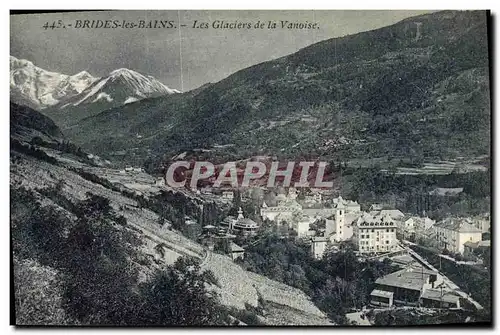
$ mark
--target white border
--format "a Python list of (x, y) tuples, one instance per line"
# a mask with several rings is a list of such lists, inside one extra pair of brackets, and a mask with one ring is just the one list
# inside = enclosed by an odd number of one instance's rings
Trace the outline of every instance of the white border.
[[(1, 34), (4, 61), (0, 63), (0, 78), (4, 78), (0, 83), (2, 91), (2, 109), (0, 113), (2, 130), (0, 134), (1, 138), (0, 146), (3, 159), (0, 164), (1, 187), (2, 197), (1, 207), (2, 249), (0, 256), (3, 273), (1, 285), (3, 295), (1, 313), (3, 330), (15, 331), (13, 327), (9, 327), (10, 301), (9, 294), (9, 256), (10, 252), (9, 237), (9, 187), (8, 173), (9, 169), (9, 124), (8, 120), (9, 106), (9, 99), (7, 81), (9, 69), (7, 64), (7, 54), (9, 54), (9, 9), (32, 9), (36, 8), (51, 9), (319, 9), (435, 9), (491, 9), (494, 16), (498, 14), (498, 1), (486, 1), (482, 0), (468, 1), (459, 0), (451, 1), (436, 1), (422, 0), (411, 2), (379, 0), (375, 2), (363, 1), (349, 1), (337, 2), (313, 0), (304, 1), (290, 0), (271, 1), (267, 0), (239, 1), (194, 1), (186, 0), (173, 3), (165, 1), (115, 1), (89, 0), (77, 2), (46, 0), (42, 1), (10, 1), (2, 2), (3, 18), (0, 22), (2, 27)], [(362, 333), (363, 329), (316, 329), (312, 328), (308, 331), (318, 332), (329, 331), (339, 332)], [(438, 334), (444, 332), (468, 332), (467, 326), (462, 329), (431, 329), (425, 328), (425, 332)], [(494, 54), (498, 56), (498, 36), (497, 29), (498, 21), (495, 19), (494, 31), (495, 50)], [(219, 333), (220, 329), (197, 329), (187, 328), (191, 332), (202, 332)], [(417, 328), (395, 329), (389, 331), (417, 333), (422, 330)], [(301, 334), (304, 329), (279, 329), (290, 334)], [(185, 331), (180, 329), (156, 330), (157, 331), (167, 331), (173, 335)], [(499, 209), (500, 205), (498, 194), (492, 207)], [(499, 119), (498, 115), (495, 119), (494, 129), (499, 129)], [(498, 82), (495, 83), (494, 97), (498, 97)], [(35, 333), (47, 333), (47, 329), (31, 330)], [(125, 330), (129, 333), (140, 333), (146, 330)], [(495, 270), (498, 265), (498, 253), (495, 252)], [(498, 65), (496, 63), (494, 77), (498, 79)], [(252, 329), (248, 331), (275, 331), (268, 329)], [(499, 147), (498, 138), (496, 135), (494, 147)], [(387, 329), (370, 330), (384, 333)], [(92, 329), (99, 333), (111, 330), (103, 330)], [(496, 298), (494, 310), (498, 311)], [(112, 332), (124, 331), (122, 329), (116, 329)], [(239, 330), (227, 330), (234, 333)], [(499, 106), (497, 100), (495, 106)], [(495, 218), (500, 214), (496, 213)]]

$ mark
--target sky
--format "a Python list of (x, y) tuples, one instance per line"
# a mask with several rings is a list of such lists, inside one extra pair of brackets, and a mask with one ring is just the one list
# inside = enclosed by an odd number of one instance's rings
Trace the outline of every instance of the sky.
[[(209, 82), (216, 82), (243, 68), (293, 53), (307, 46), (323, 40), (375, 29), (395, 23), (405, 18), (431, 12), (427, 11), (382, 11), (378, 10), (362, 11), (286, 11), (108, 11), (10, 15), (10, 54), (18, 58), (25, 59), (44, 69), (71, 75), (85, 70), (94, 76), (105, 76), (117, 68), (128, 68), (156, 78), (171, 88), (187, 91)], [(174, 28), (162, 29), (117, 28), (113, 29), (95, 28), (76, 29), (76, 20), (116, 20), (136, 23), (140, 20), (158, 20), (173, 21)], [(256, 22), (275, 21), (278, 25), (276, 29), (222, 29), (211, 26), (216, 21), (230, 23), (248, 23), (254, 26)], [(280, 21), (317, 23), (317, 29), (289, 30), (280, 28)], [(44, 24), (51, 25), (60, 20), (67, 28), (43, 29)], [(195, 22), (208, 22), (209, 29), (193, 28)]]

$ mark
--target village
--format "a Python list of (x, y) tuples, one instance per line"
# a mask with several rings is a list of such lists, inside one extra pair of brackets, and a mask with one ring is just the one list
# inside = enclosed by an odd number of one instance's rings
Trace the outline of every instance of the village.
[[(273, 192), (262, 201), (258, 213), (245, 213), (241, 207), (254, 200), (251, 195), (255, 190), (250, 189), (242, 193), (225, 190), (219, 195), (228, 201), (240, 204), (237, 211), (237, 216), (229, 216), (218, 225), (204, 225), (198, 240), (210, 250), (226, 254), (235, 260), (245, 258), (245, 245), (253, 243), (267, 230), (272, 229), (285, 237), (305, 241), (310, 244), (310, 254), (317, 259), (321, 259), (325, 253), (338, 251), (347, 245), (353, 246), (358, 259), (388, 259), (398, 267), (397, 271), (376, 280), (376, 286), (370, 294), (370, 305), (366, 308), (405, 308), (410, 307), (458, 309), (473, 305), (479, 310), (483, 307), (465, 293), (439, 270), (409, 247), (421, 244), (428, 248), (433, 248), (439, 256), (449, 261), (472, 266), (483, 266), (484, 256), (489, 253), (490, 239), (482, 239), (489, 236), (489, 217), (450, 218), (437, 222), (427, 217), (408, 215), (396, 209), (379, 204), (372, 204), (365, 210), (355, 201), (345, 199), (341, 196), (333, 197), (332, 192), (316, 189), (309, 189), (307, 194), (300, 196), (296, 188)], [(364, 311), (356, 311), (351, 316), (356, 322), (363, 323)], [(214, 190), (204, 190), (204, 194), (213, 194)], [(242, 201), (236, 201), (235, 196), (240, 196)]]
[[(239, 188), (205, 186), (194, 191), (188, 188), (177, 188), (175, 192), (181, 192), (225, 208), (229, 214), (217, 221), (204, 222), (203, 204), (200, 217), (186, 216), (182, 234), (199, 243), (206, 251), (207, 255), (214, 254), (224, 255), (236, 263), (242, 263), (248, 249), (273, 232), (285, 239), (307, 244), (312, 258), (320, 260), (328, 253), (335, 253), (350, 247), (360, 261), (372, 260), (389, 261), (396, 271), (376, 279), (375, 286), (370, 293), (369, 304), (346, 315), (354, 324), (371, 325), (366, 316), (371, 311), (399, 310), (413, 308), (422, 313), (433, 313), (437, 310), (482, 310), (483, 306), (472, 297), (471, 293), (449, 278), (450, 273), (442, 270), (441, 263), (470, 267), (471, 271), (489, 272), (490, 236), (490, 214), (467, 217), (448, 217), (440, 221), (404, 212), (387, 204), (377, 203), (365, 204), (345, 198), (331, 190), (315, 188), (276, 187), (271, 189), (259, 186)], [(130, 181), (122, 185), (142, 196), (173, 189), (167, 186), (163, 177), (154, 179), (139, 168), (128, 168), (120, 171), (114, 171), (107, 177), (112, 181)], [(438, 264), (423, 255), (422, 250), (438, 258)]]

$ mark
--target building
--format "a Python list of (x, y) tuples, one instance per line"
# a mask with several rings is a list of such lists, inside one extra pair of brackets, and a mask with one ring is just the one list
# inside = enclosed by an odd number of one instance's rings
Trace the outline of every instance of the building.
[(421, 297), (426, 290), (435, 288), (442, 284), (442, 278), (438, 273), (419, 266), (410, 266), (410, 267), (400, 270), (377, 279), (375, 282), (375, 288), (370, 295), (370, 304), (375, 306), (390, 307), (394, 305), (417, 306), (420, 304)]
[(296, 232), (298, 237), (303, 238), (308, 236), (310, 225), (312, 223), (316, 220), (315, 219), (307, 216), (302, 213), (299, 213), (298, 215), (292, 218), (291, 223), (291, 228)]
[(452, 292), (444, 292), (443, 289), (426, 289), (422, 294), (420, 300), (420, 306), (424, 307), (433, 308), (460, 308), (460, 297)]
[(212, 188), (210, 187), (204, 187), (202, 188), (201, 189), (201, 193), (204, 194), (212, 194)]
[(332, 208), (328, 208), (325, 231), (325, 237), (329, 238), (331, 242), (337, 242), (351, 239), (353, 235), (353, 222), (363, 214), (360, 210), (359, 204), (355, 201), (345, 200), (340, 196), (338, 198), (334, 199)]
[(394, 300), (394, 293), (392, 292), (375, 289), (371, 291), (370, 298), (370, 304), (375, 306), (384, 307), (392, 307), (394, 303), (393, 298)]
[(415, 232), (415, 219), (412, 217), (409, 218), (398, 223), (398, 229), (399, 233), (404, 237), (402, 238), (409, 238), (410, 236), (414, 236)]
[(431, 219), (426, 217), (422, 218), (418, 217), (413, 217), (414, 235), (414, 240), (418, 242), (420, 240), (425, 240), (434, 243), (436, 242), (434, 225), (436, 222)]
[(395, 221), (403, 219), (405, 215), (400, 210), (394, 209), (383, 209), (379, 211), (370, 211), (370, 214), (375, 215), (387, 216), (391, 217)]
[(399, 233), (400, 233), (404, 239), (411, 239), (411, 238), (415, 239), (424, 237), (424, 232), (435, 224), (435, 221), (427, 217), (412, 216), (407, 218), (404, 220), (397, 221)]
[(250, 219), (243, 216), (243, 212), (241, 208), (241, 206), (238, 211), (238, 217), (230, 223), (230, 228), (229, 226), (230, 231), (238, 231), (243, 233), (244, 234), (255, 234), (259, 226), (256, 222)]
[(468, 258), (475, 258), (482, 254), (486, 252), (490, 252), (491, 246), (491, 241), (489, 240), (483, 240), (485, 241), (480, 241), (474, 242), (468, 241), (464, 243), (464, 256)]
[(225, 199), (232, 201), (234, 198), (234, 192), (232, 191), (223, 191), (222, 194), (222, 198)]
[(464, 254), (464, 244), (467, 242), (477, 242), (482, 240), (482, 231), (465, 220), (457, 218), (448, 218), (434, 225), (434, 230), (438, 248), (446, 249), (450, 252)]
[[(294, 188), (290, 188), (287, 196), (283, 194), (278, 194), (276, 197), (276, 206), (269, 206), (264, 202), (261, 208), (260, 213), (262, 218), (277, 222), (280, 221), (285, 221), (290, 219), (298, 213), (302, 211), (302, 206), (296, 200), (297, 196), (297, 192)], [(278, 215), (280, 217), (277, 219)]]
[(365, 212), (362, 216), (357, 219), (353, 225), (353, 241), (360, 253), (376, 253), (393, 251), (398, 249), (398, 241), (396, 237), (397, 227), (393, 219), (387, 215), (384, 216), (380, 215), (373, 216)]
[(490, 220), (490, 216), (488, 212), (487, 214), (480, 216), (478, 216), (471, 218), (471, 223), (476, 227), (482, 231), (483, 233), (491, 231), (490, 230), (490, 224), (491, 226)]
[(361, 210), (360, 206), (357, 201), (347, 200), (343, 199), (342, 196), (338, 196), (340, 197), (333, 199), (333, 201), (334, 207), (340, 204), (342, 204), (344, 208), (347, 213), (358, 212), (362, 211)]
[(369, 208), (370, 213), (372, 211), (379, 211), (383, 209), (384, 207), (384, 205), (380, 204), (372, 204)]
[(234, 261), (237, 259), (244, 259), (244, 249), (233, 242), (232, 241), (229, 245), (229, 254), (233, 261)]
[(328, 238), (322, 237), (312, 237), (311, 240), (311, 252), (314, 258), (317, 259), (321, 259), (323, 256), (327, 246), (328, 241), (329, 242)]
[(306, 203), (322, 203), (323, 199), (321, 191), (318, 189), (310, 189), (310, 194), (305, 195), (304, 198), (306, 199), (304, 199)]

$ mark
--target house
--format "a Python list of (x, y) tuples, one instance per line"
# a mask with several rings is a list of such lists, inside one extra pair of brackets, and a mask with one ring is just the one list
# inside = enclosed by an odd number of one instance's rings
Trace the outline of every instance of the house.
[(386, 215), (390, 217), (394, 220), (401, 220), (405, 216), (400, 210), (394, 209), (382, 209), (384, 210), (376, 211), (370, 211), (370, 214), (375, 216), (376, 215), (386, 216)]
[(312, 237), (311, 240), (311, 250), (312, 254), (315, 259), (321, 259), (323, 256), (326, 249), (327, 244), (329, 240), (328, 238), (324, 237)]
[(435, 231), (434, 227), (435, 221), (431, 219), (426, 217), (422, 218), (418, 217), (413, 217), (414, 223), (413, 222), (414, 230), (414, 235), (415, 241), (423, 240), (435, 242)]
[(490, 230), (490, 224), (491, 226), (490, 216), (488, 212), (487, 214), (480, 216), (478, 216), (471, 218), (471, 223), (476, 227), (482, 231), (483, 233), (491, 231)]
[(427, 217), (413, 216), (399, 222), (398, 227), (400, 231), (404, 238), (408, 238), (413, 236), (415, 238), (423, 237), (425, 231), (430, 228), (434, 225), (435, 221)]
[(379, 215), (373, 216), (369, 213), (365, 213), (357, 219), (353, 225), (353, 241), (360, 253), (375, 253), (392, 251), (397, 249), (398, 241), (396, 237), (397, 227), (393, 219), (387, 215), (383, 216)]
[(411, 217), (407, 219), (399, 222), (398, 224), (398, 228), (399, 232), (403, 235), (403, 238), (406, 238), (415, 234), (415, 218)]
[(452, 292), (445, 292), (441, 289), (426, 289), (422, 294), (420, 300), (420, 306), (424, 307), (433, 308), (460, 308), (460, 297)]
[(400, 255), (394, 256), (390, 258), (392, 263), (393, 264), (398, 266), (402, 268), (405, 268), (416, 262), (416, 261), (414, 258), (407, 254), (404, 254)]
[(370, 304), (375, 306), (384, 307), (389, 307), (393, 306), (394, 302), (393, 301), (394, 293), (392, 292), (375, 289), (371, 292), (370, 297)]
[(202, 188), (201, 189), (201, 193), (204, 194), (212, 194), (212, 188), (210, 187), (204, 187)]
[(372, 204), (369, 209), (370, 213), (372, 211), (379, 211), (383, 209), (385, 207), (381, 204)]
[(442, 279), (438, 273), (418, 266), (410, 266), (410, 267), (400, 270), (377, 279), (375, 282), (375, 288), (370, 295), (370, 304), (376, 306), (391, 307), (394, 305), (418, 306), (422, 295), (426, 290), (436, 287), (442, 283)]
[(485, 252), (489, 252), (491, 248), (491, 241), (489, 240), (483, 240), (485, 241), (480, 241), (474, 242), (468, 241), (464, 243), (464, 256), (470, 258), (474, 258), (479, 255)]
[(245, 249), (239, 246), (233, 242), (232, 241), (229, 245), (229, 254), (233, 261), (234, 261), (237, 259), (244, 259), (244, 253)]
[(301, 213), (300, 214), (292, 218), (291, 223), (291, 228), (293, 228), (293, 230), (297, 232), (297, 236), (301, 238), (306, 237), (307, 237), (310, 225), (312, 223), (316, 220), (305, 215)]
[(448, 218), (434, 225), (435, 237), (439, 248), (442, 248), (454, 253), (459, 253), (463, 255), (464, 251), (464, 244), (467, 242), (477, 242), (482, 240), (482, 231), (468, 222), (464, 219), (456, 218)]

